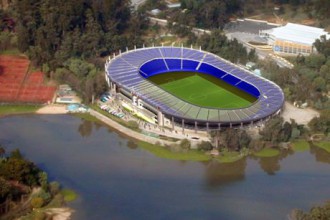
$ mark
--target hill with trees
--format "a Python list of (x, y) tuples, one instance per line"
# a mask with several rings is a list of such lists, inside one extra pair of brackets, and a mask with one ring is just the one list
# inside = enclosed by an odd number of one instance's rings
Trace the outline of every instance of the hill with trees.
[[(48, 183), (48, 175), (34, 164), (34, 163), (24, 158), (18, 149), (15, 150), (7, 154), (5, 150), (0, 144), (0, 219), (16, 219), (33, 211), (31, 210), (47, 206), (50, 207), (60, 207), (64, 205), (64, 198), (60, 191), (60, 185), (56, 182)], [(47, 219), (52, 217), (50, 216), (47, 218), (46, 214), (40, 211), (41, 212), (32, 213), (31, 219)]]
[[(32, 61), (35, 67), (42, 67), (43, 71), (49, 73), (49, 76), (62, 81), (68, 81), (81, 95), (86, 102), (90, 101), (93, 94), (97, 94), (106, 88), (103, 75), (104, 60), (100, 58), (121, 50), (125, 50), (126, 46), (131, 48), (135, 45), (142, 45), (142, 41), (141, 36), (148, 23), (145, 15), (131, 10), (129, 0), (109, 0), (99, 1), (83, 0), (65, 1), (61, 0), (57, 1), (45, 0), (22, 0), (18, 1), (13, 1), (9, 7), (5, 10), (0, 10), (1, 20), (0, 26), (1, 30), (6, 30), (5, 34), (1, 34), (1, 47), (8, 49), (9, 42), (13, 48), (17, 47), (20, 52), (27, 54)], [(11, 19), (15, 24), (13, 30), (8, 30), (8, 24), (4, 21)]]

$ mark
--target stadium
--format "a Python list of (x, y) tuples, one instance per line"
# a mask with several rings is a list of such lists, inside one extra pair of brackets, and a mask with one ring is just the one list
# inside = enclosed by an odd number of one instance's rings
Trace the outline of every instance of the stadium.
[(178, 127), (199, 130), (216, 130), (226, 127), (249, 125), (265, 120), (275, 114), (280, 113), (284, 103), (284, 96), (281, 88), (272, 82), (256, 75), (211, 53), (191, 48), (179, 47), (145, 47), (115, 54), (107, 60), (105, 66), (107, 83), (125, 108), (135, 111), (148, 121), (162, 126), (171, 128)]

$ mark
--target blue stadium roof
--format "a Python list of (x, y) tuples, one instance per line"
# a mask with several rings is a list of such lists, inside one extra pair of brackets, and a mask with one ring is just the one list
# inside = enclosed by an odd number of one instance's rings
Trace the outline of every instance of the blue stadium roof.
[[(284, 101), (284, 96), (280, 87), (268, 80), (254, 74), (213, 54), (203, 51), (194, 49), (179, 47), (153, 47), (137, 49), (125, 52), (106, 62), (106, 72), (110, 80), (114, 82), (126, 90), (135, 94), (150, 105), (161, 111), (167, 116), (192, 122), (218, 124), (224, 125), (246, 123), (263, 119), (277, 112), (282, 108)], [(180, 71), (190, 70), (209, 73), (257, 97), (257, 101), (247, 108), (233, 109), (228, 109), (210, 108), (191, 104), (184, 101), (156, 86), (145, 78), (156, 71), (163, 72)], [(143, 65), (149, 62), (153, 62), (153, 65)]]

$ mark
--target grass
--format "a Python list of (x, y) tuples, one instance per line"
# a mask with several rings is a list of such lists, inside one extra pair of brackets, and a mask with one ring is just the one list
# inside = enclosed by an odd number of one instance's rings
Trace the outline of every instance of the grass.
[(306, 151), (310, 149), (309, 143), (307, 141), (303, 140), (298, 140), (300, 141), (296, 141), (292, 142), (292, 149), (296, 152), (301, 152)]
[(330, 153), (330, 142), (328, 141), (325, 141), (321, 142), (317, 142), (313, 144), (323, 149), (329, 153)]
[(280, 151), (276, 149), (269, 148), (265, 148), (261, 150), (261, 151), (253, 153), (255, 156), (260, 157), (272, 157), (276, 156), (280, 154)]
[(173, 73), (160, 74), (153, 76), (148, 79), (156, 84), (163, 89), (179, 98), (184, 100), (192, 104), (200, 106), (208, 107), (229, 109), (234, 108), (241, 108), (251, 106), (249, 105), (257, 99), (252, 96), (235, 87), (230, 85), (225, 82), (210, 75), (204, 74), (198, 74), (194, 72), (171, 72)]
[(230, 163), (235, 162), (243, 158), (245, 156), (239, 152), (221, 152), (220, 156), (216, 157), (217, 160), (222, 163)]
[(68, 202), (74, 201), (77, 197), (77, 195), (73, 190), (67, 189), (63, 189), (62, 191), (61, 189), (61, 193), (63, 196), (65, 201)]
[(206, 161), (210, 160), (210, 156), (209, 156), (202, 152), (195, 150), (190, 150), (186, 152), (173, 152), (171, 151), (167, 148), (155, 145), (150, 144), (145, 142), (138, 142), (138, 146), (143, 149), (146, 150), (156, 156), (161, 158), (174, 160), (189, 161)]
[(3, 115), (15, 114), (32, 113), (36, 112), (41, 106), (35, 105), (0, 105), (0, 116)]

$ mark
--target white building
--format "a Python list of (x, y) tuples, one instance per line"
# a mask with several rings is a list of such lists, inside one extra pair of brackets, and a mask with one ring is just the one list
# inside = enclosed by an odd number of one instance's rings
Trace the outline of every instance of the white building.
[(330, 35), (323, 29), (304, 25), (289, 23), (284, 26), (279, 27), (267, 30), (263, 30), (259, 32), (259, 36), (267, 38), (268, 44), (272, 45), (274, 53), (297, 54), (301, 54), (308, 55), (316, 51), (315, 50), (313, 43), (323, 35), (325, 35), (328, 40), (330, 37)]

